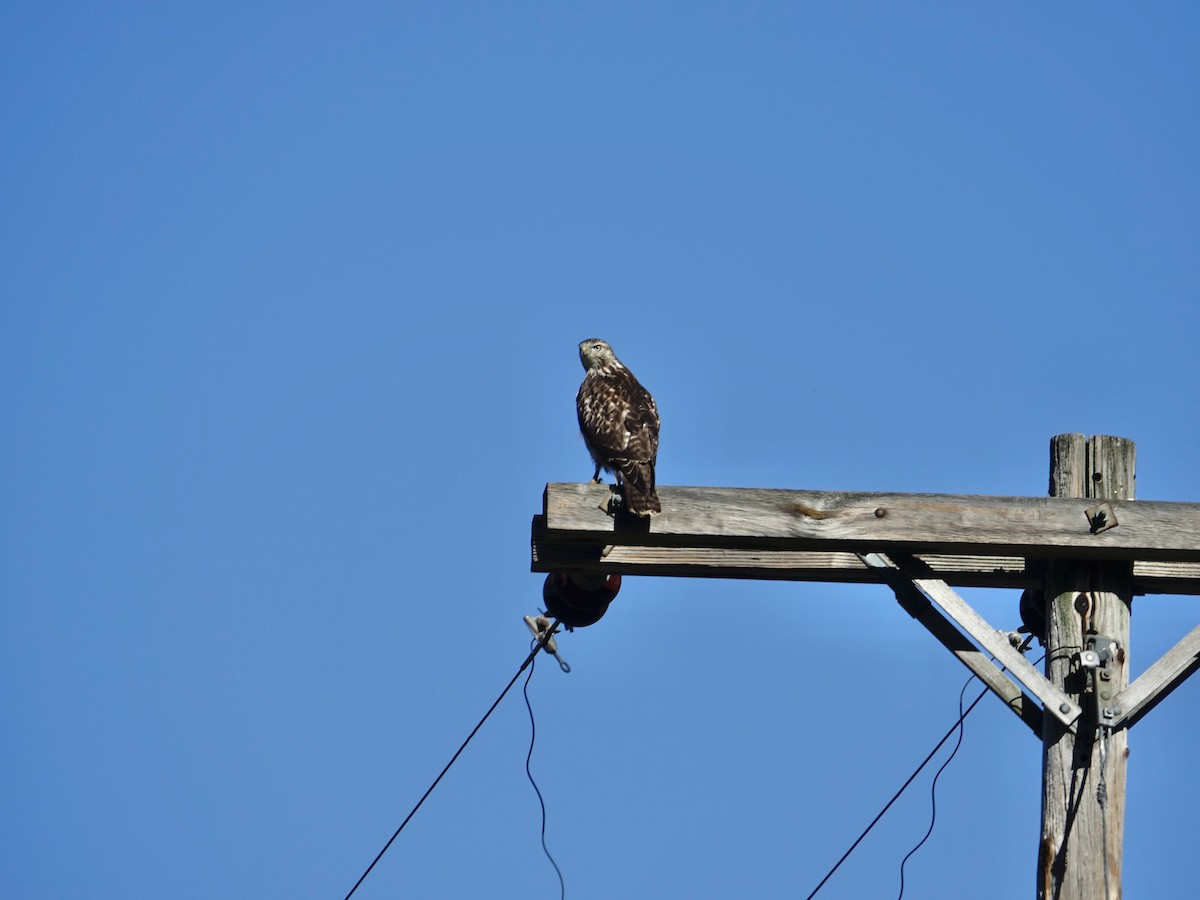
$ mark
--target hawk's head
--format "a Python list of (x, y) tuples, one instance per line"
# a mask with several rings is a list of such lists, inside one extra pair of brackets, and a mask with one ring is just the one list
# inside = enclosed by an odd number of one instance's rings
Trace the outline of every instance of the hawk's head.
[(590, 338), (583, 341), (579, 344), (580, 359), (585, 370), (604, 369), (620, 365), (609, 344), (602, 339)]

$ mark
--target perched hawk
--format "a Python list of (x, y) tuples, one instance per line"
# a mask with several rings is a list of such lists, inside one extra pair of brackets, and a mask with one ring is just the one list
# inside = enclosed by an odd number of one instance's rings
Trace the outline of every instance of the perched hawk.
[(602, 468), (612, 472), (621, 486), (625, 510), (640, 516), (661, 512), (661, 506), (655, 490), (655, 466), (658, 447), (660, 420), (653, 398), (614, 354), (610, 346), (603, 340), (592, 338), (579, 343), (580, 357), (586, 373), (577, 395), (577, 412), (579, 424), (586, 446), (596, 465), (592, 481), (599, 481)]

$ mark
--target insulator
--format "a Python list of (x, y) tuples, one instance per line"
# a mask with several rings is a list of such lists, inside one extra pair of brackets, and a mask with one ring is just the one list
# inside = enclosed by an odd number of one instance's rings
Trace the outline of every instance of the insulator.
[(1045, 646), (1047, 638), (1046, 608), (1044, 594), (1041, 590), (1025, 589), (1022, 594), (1019, 601), (1019, 612), (1024, 631), (1035, 636), (1041, 645)]
[(543, 598), (548, 616), (559, 619), (567, 628), (585, 627), (598, 621), (607, 610), (609, 604), (619, 591), (622, 577), (618, 574), (607, 575), (594, 573), (552, 573), (547, 575), (543, 588)]

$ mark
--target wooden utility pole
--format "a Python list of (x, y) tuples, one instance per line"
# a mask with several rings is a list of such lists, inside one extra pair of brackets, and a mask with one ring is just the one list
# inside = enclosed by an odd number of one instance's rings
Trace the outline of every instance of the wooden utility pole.
[[(1133, 595), (1164, 593), (1200, 595), (1200, 503), (1134, 501), (1134, 444), (1122, 438), (1065, 434), (1051, 441), (1051, 497), (1022, 497), (658, 486), (664, 512), (651, 520), (621, 515), (612, 502), (613, 489), (603, 484), (548, 484), (532, 529), (532, 570), (572, 581), (586, 595), (597, 575), (629, 574), (884, 584), (890, 587), (903, 609), (972, 671), (1040, 741), (1043, 755), (1042, 830), (1036, 879), (1038, 900), (1120, 900), (1128, 731), (1200, 667), (1200, 624), (1129, 685), (1130, 606)], [(1029, 663), (1007, 638), (954, 591), (952, 585), (1024, 589), (1044, 596), (1047, 658), (1044, 674)], [(588, 624), (600, 617), (586, 604)]]
[[(1045, 675), (1081, 705), (1083, 713), (1074, 731), (1047, 716), (1043, 736), (1042, 836), (1039, 851), (1038, 900), (1120, 900), (1128, 729), (1112, 730), (1116, 722), (1114, 697), (1128, 685), (1132, 565), (1121, 560), (1083, 561), (1056, 559), (1049, 565), (1045, 586), (1047, 637)], [(1112, 506), (1103, 502), (1135, 499), (1135, 445), (1119, 437), (1064, 434), (1051, 440), (1050, 496), (1097, 500), (1089, 510), (1093, 533), (1117, 526)]]

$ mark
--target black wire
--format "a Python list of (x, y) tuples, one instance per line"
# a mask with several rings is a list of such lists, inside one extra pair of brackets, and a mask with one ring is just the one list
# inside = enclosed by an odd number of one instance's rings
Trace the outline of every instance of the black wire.
[(523, 685), (523, 693), (530, 718), (531, 730), (531, 738), (525, 766), (527, 776), (536, 794), (541, 810), (541, 843), (543, 851), (553, 867), (560, 882), (560, 899), (565, 900), (565, 883), (561, 870), (550, 852), (546, 843), (546, 809), (543, 797), (532, 774), (530, 765), (536, 736), (536, 729), (532, 707), (528, 693), (528, 687), (534, 671), (535, 663), (529, 666), (529, 673)]
[(812, 900), (829, 879), (853, 852), (862, 841), (930, 761), (955, 732), (963, 718), (968, 715), (987, 693), (986, 687), (962, 714), (960, 718), (940, 740), (900, 788), (885, 805), (844, 854), (834, 865), (805, 900)]
[(966, 690), (977, 676), (972, 674), (965, 682), (959, 696), (959, 718), (957, 724), (958, 738), (954, 748), (935, 774), (931, 786), (931, 820), (927, 831), (922, 838), (903, 859), (900, 866), (900, 891), (897, 900), (902, 900), (905, 886), (904, 871), (907, 861), (919, 850), (932, 834), (936, 820), (936, 789), (938, 781), (941, 775), (955, 756), (961, 746), (964, 732), (964, 721), (966, 716), (987, 692), (986, 687), (966, 711), (963, 710), (963, 702)]
[(368, 866), (347, 894), (345, 900), (352, 896), (435, 788), (518, 679), (523, 671), (531, 665), (538, 652), (542, 649), (546, 641), (552, 636), (555, 629), (552, 627), (539, 641), (515, 674), (457, 750), (451, 758), (374, 859)]
[(1111, 898), (1110, 887), (1107, 817), (1107, 791), (1105, 771), (1107, 764), (1107, 738), (1108, 732), (1105, 726), (1101, 725), (1099, 729), (1100, 754), (1099, 767), (1099, 782), (1097, 788), (1097, 801), (1101, 811), (1102, 862), (1103, 866), (1105, 891), (1105, 900)]
[(932, 834), (936, 820), (936, 789), (938, 781), (941, 775), (955, 756), (961, 746), (963, 738), (965, 714), (963, 710), (963, 700), (967, 689), (976, 677), (972, 674), (964, 684), (959, 697), (959, 718), (957, 724), (958, 736), (956, 744), (936, 773), (931, 784), (931, 818), (928, 829), (925, 834), (903, 859), (900, 866), (900, 890), (897, 900), (902, 900), (905, 886), (904, 872), (907, 861), (920, 849)]
[[(825, 884), (852, 853), (873, 828), (957, 729), (961, 723), (973, 710), (988, 692), (987, 687), (981, 692), (963, 712), (961, 705), (962, 695), (960, 691), (960, 715), (958, 720), (939, 741), (911, 775), (856, 839), (849, 848), (826, 874), (805, 900), (812, 900)], [(1028, 638), (1020, 649), (1022, 653), (1029, 642)], [(1034, 661), (1035, 666), (1045, 658), (1044, 654), (1039, 659)], [(964, 685), (963, 692), (968, 687), (973, 676)], [(1006, 671), (1007, 667), (1001, 666), (1001, 671)]]

